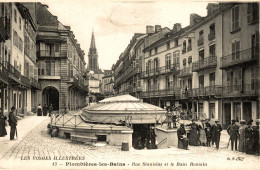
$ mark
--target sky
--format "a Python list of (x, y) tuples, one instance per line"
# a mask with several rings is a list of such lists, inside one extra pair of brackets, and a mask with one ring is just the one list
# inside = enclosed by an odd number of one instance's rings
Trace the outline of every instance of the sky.
[(134, 33), (145, 33), (146, 29), (146, 25), (160, 25), (172, 29), (174, 23), (181, 23), (183, 28), (184, 27), (189, 25), (189, 17), (191, 13), (196, 13), (202, 16), (207, 15), (206, 7), (208, 2), (202, 1), (192, 1), (160, 0), (108, 0), (104, 1), (86, 0), (41, 0), (42, 3), (49, 5), (49, 10), (53, 15), (58, 16), (58, 19), (62, 24), (70, 26), (82, 48), (85, 52), (85, 60), (88, 64), (88, 53), (90, 45), (92, 30), (94, 31), (98, 55), (99, 67), (102, 69), (111, 69), (112, 65), (116, 63), (120, 55), (125, 49), (129, 43)]

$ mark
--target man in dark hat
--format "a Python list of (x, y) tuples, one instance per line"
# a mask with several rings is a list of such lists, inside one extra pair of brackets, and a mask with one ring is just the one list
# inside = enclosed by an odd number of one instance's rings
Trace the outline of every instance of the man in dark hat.
[(15, 106), (11, 107), (11, 110), (9, 114), (9, 126), (11, 126), (10, 131), (10, 140), (14, 140), (14, 136), (16, 131), (17, 122), (17, 118), (14, 112), (15, 112)]
[(231, 150), (233, 150), (234, 142), (235, 144), (235, 150), (237, 150), (237, 141), (239, 134), (239, 130), (238, 132), (239, 128), (240, 127), (235, 124), (235, 120), (231, 120), (231, 124), (228, 126), (227, 131), (230, 136), (231, 144)]
[(254, 143), (255, 131), (252, 126), (253, 120), (250, 120), (247, 124), (247, 126), (245, 130), (246, 144), (246, 154), (254, 154), (255, 152)]
[(212, 130), (214, 138), (214, 142), (216, 143), (216, 148), (219, 149), (220, 136), (221, 134), (222, 128), (220, 124), (219, 125), (219, 120), (215, 120), (215, 124), (212, 126)]
[(184, 125), (184, 123), (181, 123), (180, 126), (177, 131), (178, 141), (178, 148), (179, 148), (183, 149), (188, 150), (188, 147), (189, 139), (187, 139), (186, 135), (186, 131)]

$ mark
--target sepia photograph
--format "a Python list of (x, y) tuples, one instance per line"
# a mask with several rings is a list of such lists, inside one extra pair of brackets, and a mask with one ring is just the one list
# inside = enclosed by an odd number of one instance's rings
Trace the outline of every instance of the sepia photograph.
[(259, 170), (260, 120), (259, 5), (259, 1), (140, 0), (40, 0), (36, 1), (28, 0), (5, 0), (0, 2), (0, 169), (124, 169), (198, 169)]

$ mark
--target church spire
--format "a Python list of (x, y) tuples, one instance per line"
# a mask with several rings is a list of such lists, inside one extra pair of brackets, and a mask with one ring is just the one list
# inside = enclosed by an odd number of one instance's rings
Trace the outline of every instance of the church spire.
[(88, 56), (88, 69), (93, 70), (95, 70), (99, 69), (97, 49), (96, 48), (95, 39), (93, 29), (92, 31), (91, 43), (90, 46)]
[(95, 39), (93, 29), (92, 31), (91, 44), (90, 45), (89, 54), (96, 54), (97, 52), (95, 43)]

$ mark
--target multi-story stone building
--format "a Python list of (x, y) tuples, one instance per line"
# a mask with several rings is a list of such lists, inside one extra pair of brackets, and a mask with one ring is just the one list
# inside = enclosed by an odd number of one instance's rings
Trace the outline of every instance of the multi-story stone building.
[(114, 76), (112, 72), (113, 71), (106, 73), (102, 78), (101, 87), (102, 85), (101, 90), (102, 88), (101, 94), (103, 94), (105, 96), (110, 96), (114, 94)]
[(243, 119), (247, 121), (251, 119), (255, 120), (255, 119), (259, 118), (260, 107), (259, 98), (260, 94), (259, 89), (259, 17), (259, 3), (239, 3), (235, 4), (230, 4), (222, 7), (228, 8), (223, 14), (223, 34), (222, 38), (223, 54), (220, 63), (220, 67), (223, 71), (222, 82), (223, 80), (223, 115), (222, 119), (224, 125), (228, 126), (231, 119), (235, 119), (237, 121)]
[(48, 105), (52, 104), (55, 111), (56, 109), (61, 111), (66, 108), (70, 110), (74, 110), (84, 106), (86, 102), (86, 96), (88, 91), (87, 87), (84, 83), (83, 75), (85, 71), (84, 51), (80, 49), (80, 44), (78, 44), (72, 31), (71, 31), (69, 26), (65, 26), (61, 23), (59, 21), (56, 16), (53, 16), (48, 10), (48, 6), (44, 5), (40, 3), (37, 3), (35, 8), (31, 7), (29, 11), (34, 11), (37, 19), (37, 26), (38, 28), (36, 41), (37, 53), (38, 75), (39, 82), (41, 86), (42, 91), (39, 95), (39, 103), (43, 105), (47, 104)]
[[(259, 30), (258, 32), (259, 21), (258, 16), (259, 4), (255, 3), (242, 4), (230, 3), (221, 3), (219, 4), (208, 4), (207, 9), (207, 16), (203, 17), (196, 14), (190, 14), (190, 24), (183, 29), (179, 23), (173, 25), (173, 30), (161, 33), (161, 36), (156, 36), (156, 26), (154, 33), (152, 27), (146, 27), (151, 31), (143, 40), (144, 49), (142, 52), (143, 57), (141, 61), (142, 65), (141, 83), (143, 87), (140, 97), (145, 101), (163, 107), (179, 106), (185, 110), (190, 110), (193, 118), (202, 119), (208, 118), (213, 119), (219, 119), (222, 124), (226, 127), (230, 124), (232, 118), (237, 121), (244, 119), (247, 121), (259, 118)], [(115, 71), (115, 79), (116, 87), (127, 86), (133, 77), (129, 72), (122, 74), (123, 72)], [(124, 65), (124, 52), (115, 65), (117, 70), (121, 70), (128, 67)], [(115, 93), (126, 92), (131, 92), (128, 90), (119, 90)], [(153, 36), (157, 38), (152, 42)], [(127, 81), (120, 81), (124, 78)], [(129, 75), (127, 79), (123, 77)], [(130, 62), (129, 67), (132, 67)]]

